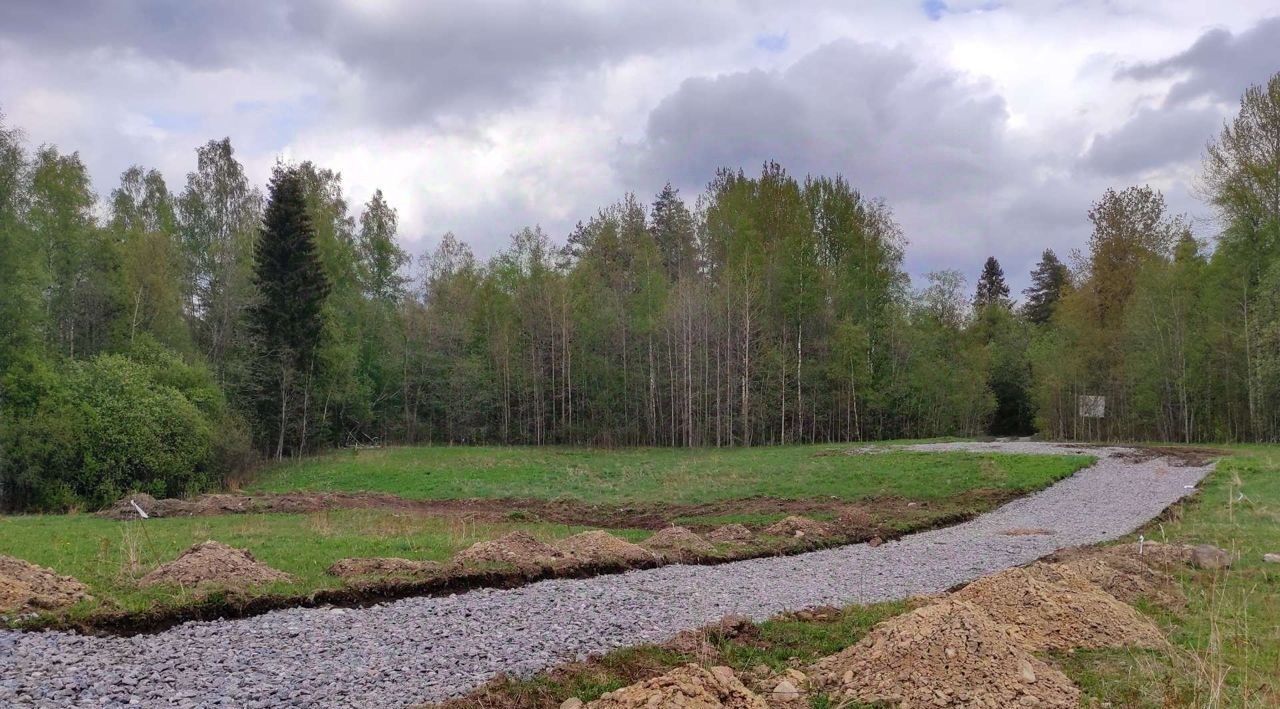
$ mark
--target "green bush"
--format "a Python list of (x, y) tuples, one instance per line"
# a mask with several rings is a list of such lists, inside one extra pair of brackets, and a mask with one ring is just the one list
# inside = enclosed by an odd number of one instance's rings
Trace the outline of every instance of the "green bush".
[(56, 369), (44, 362), (30, 361), (11, 368), (2, 383), (4, 419), (0, 433), (0, 481), (6, 506), (25, 510), (56, 511), (82, 507), (99, 508), (134, 490), (160, 497), (189, 495), (208, 489), (226, 473), (218, 467), (236, 459), (240, 437), (227, 413), (224, 398), (206, 371), (190, 366), (154, 343), (145, 343), (128, 355), (101, 355), (87, 361), (68, 361)]

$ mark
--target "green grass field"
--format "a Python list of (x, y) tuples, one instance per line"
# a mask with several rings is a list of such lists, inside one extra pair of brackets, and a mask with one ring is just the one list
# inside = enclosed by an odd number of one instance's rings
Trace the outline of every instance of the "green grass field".
[[(938, 520), (952, 513), (974, 514), (996, 503), (978, 496), (953, 504), (944, 501), (969, 491), (1027, 492), (1040, 489), (1090, 463), (1089, 457), (900, 452), (849, 457), (837, 446), (792, 446), (772, 449), (704, 450), (639, 449), (616, 451), (557, 448), (397, 448), (338, 453), (270, 468), (248, 491), (378, 491), (418, 499), (497, 498), (566, 499), (589, 503), (694, 503), (765, 496), (789, 499), (833, 498), (849, 501), (880, 497), (928, 501)], [(136, 579), (191, 545), (211, 539), (249, 550), (262, 562), (293, 575), (297, 581), (260, 587), (255, 594), (301, 595), (344, 584), (324, 572), (335, 560), (351, 557), (388, 556), (441, 561), (473, 543), (520, 529), (549, 541), (584, 529), (517, 518), (484, 524), (390, 509), (351, 509), (298, 514), (244, 514), (119, 522), (87, 514), (0, 517), (0, 553), (22, 558), (75, 577), (88, 585), (96, 600), (78, 605), (69, 614), (81, 618), (105, 611), (138, 611), (191, 604), (189, 593), (171, 588), (138, 589)], [(645, 530), (609, 528), (613, 533), (636, 542), (648, 535)], [(736, 516), (732, 521), (764, 524), (780, 514)], [(927, 515), (911, 523), (928, 526)]]
[(944, 499), (976, 488), (1023, 491), (1037, 489), (1085, 465), (1090, 458), (1001, 454), (893, 452), (873, 455), (843, 455), (848, 445), (766, 447), (746, 449), (685, 449), (651, 448), (614, 450), (550, 447), (401, 447), (344, 451), (269, 468), (247, 491), (270, 492), (305, 491), (384, 492), (417, 499), (500, 498), (570, 499), (588, 503), (699, 503), (763, 496), (790, 499), (829, 497), (852, 501), (873, 496), (893, 496), (923, 500)]

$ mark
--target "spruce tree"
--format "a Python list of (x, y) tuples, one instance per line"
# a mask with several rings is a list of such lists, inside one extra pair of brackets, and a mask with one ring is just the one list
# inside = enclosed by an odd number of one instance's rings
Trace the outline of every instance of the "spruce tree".
[(1003, 271), (995, 257), (988, 257), (977, 285), (974, 301), (975, 308), (979, 309), (992, 305), (999, 305), (1007, 308), (1011, 305), (1008, 296), (1010, 291), (1004, 279)]
[(296, 168), (277, 165), (269, 187), (269, 198), (260, 235), (255, 249), (254, 280), (258, 290), (257, 299), (251, 309), (251, 322), (257, 347), (260, 379), (257, 407), (266, 429), (275, 435), (275, 455), (280, 458), (285, 450), (289, 424), (299, 403), (298, 388), (308, 386), (299, 375), (313, 370), (315, 354), (324, 328), (322, 309), (330, 288), (316, 249), (315, 231), (306, 210), (304, 187)]
[(1048, 323), (1067, 282), (1068, 274), (1066, 266), (1059, 260), (1051, 249), (1046, 249), (1043, 253), (1040, 261), (1032, 273), (1032, 285), (1022, 292), (1027, 298), (1022, 310), (1027, 320), (1039, 326)]
[(694, 269), (694, 219), (688, 208), (680, 198), (678, 191), (668, 182), (657, 196), (650, 214), (650, 232), (661, 253), (664, 268), (669, 279), (676, 280), (683, 275), (690, 275)]

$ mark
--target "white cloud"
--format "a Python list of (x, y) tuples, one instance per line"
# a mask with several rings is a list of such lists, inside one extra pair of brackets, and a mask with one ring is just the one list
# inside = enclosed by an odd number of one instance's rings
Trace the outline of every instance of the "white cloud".
[[(1254, 27), (1276, 10), (1271, 0), (1208, 4), (1192, 1), (1152, 4), (1141, 0), (954, 2), (933, 21), (919, 3), (814, 1), (809, 3), (564, 3), (547, 10), (505, 0), (427, 5), (406, 0), (253, 3), (230, 13), (219, 3), (85, 5), (14, 0), (0, 7), (0, 109), (35, 142), (81, 151), (103, 195), (131, 162), (160, 168), (179, 190), (199, 144), (229, 134), (253, 179), (264, 182), (277, 155), (308, 159), (342, 172), (355, 206), (380, 186), (401, 212), (403, 237), (414, 251), (426, 250), (447, 229), (491, 255), (521, 226), (540, 222), (554, 238), (631, 189), (646, 202), (668, 177), (696, 190), (711, 177), (708, 165), (725, 162), (754, 170), (764, 158), (792, 159), (791, 170), (846, 171), (866, 193), (887, 196), (913, 241), (908, 264), (917, 271), (949, 264), (974, 273), (988, 253), (1001, 257), (1016, 287), (1027, 262), (1046, 245), (1064, 253), (1087, 236), (1086, 208), (1106, 187), (1141, 180), (1166, 188), (1178, 209), (1201, 210), (1188, 189), (1199, 157), (1191, 146), (1197, 132), (1228, 109), (1236, 77), (1250, 82), (1275, 59), (1265, 52), (1273, 25)], [(860, 55), (836, 56), (831, 47), (862, 47)], [(705, 125), (680, 119), (717, 110)], [(883, 73), (842, 63), (874, 61)], [(1171, 91), (1179, 110), (1165, 106)]]

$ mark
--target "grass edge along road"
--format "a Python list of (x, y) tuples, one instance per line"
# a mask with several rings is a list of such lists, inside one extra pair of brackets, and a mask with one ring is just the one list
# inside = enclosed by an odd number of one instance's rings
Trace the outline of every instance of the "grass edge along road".
[[(1194, 497), (1174, 505), (1163, 517), (1116, 543), (1136, 541), (1140, 533), (1148, 540), (1221, 546), (1237, 557), (1230, 570), (1216, 572), (1186, 567), (1177, 570), (1177, 580), (1189, 600), (1181, 611), (1168, 611), (1154, 604), (1138, 603), (1138, 610), (1152, 617), (1167, 635), (1173, 647), (1169, 653), (1146, 650), (1080, 650), (1046, 656), (1082, 689), (1084, 706), (1141, 707), (1280, 707), (1280, 565), (1262, 561), (1263, 553), (1280, 553), (1280, 446), (1221, 446), (1225, 455)], [(807, 665), (856, 643), (880, 622), (913, 608), (909, 601), (784, 614), (761, 623), (746, 640), (708, 636), (715, 657), (653, 645), (625, 648), (588, 661), (570, 663), (527, 678), (502, 677), (467, 696), (442, 704), (449, 709), (555, 707), (572, 696), (586, 701), (691, 662), (706, 665), (728, 665), (741, 675), (752, 674), (762, 665), (777, 673)], [(809, 697), (810, 706), (822, 709), (834, 706), (824, 695)]]
[[(208, 602), (189, 590), (165, 587), (138, 588), (137, 579), (159, 564), (173, 559), (186, 547), (212, 538), (251, 551), (261, 562), (295, 576), (294, 583), (279, 582), (242, 592), (255, 597), (275, 596), (282, 606), (320, 590), (344, 588), (344, 581), (324, 573), (331, 563), (346, 557), (383, 556), (442, 561), (469, 544), (520, 529), (548, 541), (580, 531), (584, 528), (521, 518), (491, 522), (426, 516), (392, 510), (329, 510), (305, 514), (246, 514), (120, 522), (86, 514), (0, 517), (0, 551), (75, 577), (88, 585), (96, 600), (76, 604), (62, 616), (73, 624), (103, 614), (136, 613), (185, 608)], [(766, 453), (709, 456), (704, 452), (690, 452), (690, 457), (734, 462), (752, 459), (765, 462), (744, 467), (758, 476), (749, 494), (783, 494), (807, 484), (827, 495), (843, 492), (843, 501), (858, 502), (868, 496), (921, 499), (909, 518), (876, 520), (889, 533), (916, 530), (985, 511), (1006, 498), (1040, 489), (1092, 462), (1086, 457), (956, 453), (889, 453), (866, 456), (843, 456), (844, 446), (797, 446)], [(671, 489), (671, 479), (620, 486), (611, 484), (607, 459), (596, 474), (579, 462), (560, 473), (541, 473), (547, 498), (555, 494), (554, 478), (571, 477), (598, 482), (588, 499), (602, 499), (600, 490), (623, 490), (622, 496), (604, 499), (618, 502), (635, 498), (634, 490)], [(950, 501), (929, 496), (940, 490), (983, 490), (999, 490), (1004, 497), (959, 496)], [(675, 465), (678, 479), (700, 483), (708, 472)], [(641, 541), (649, 532), (633, 529), (609, 529), (629, 541)], [(736, 520), (760, 526), (782, 515), (753, 515)], [(491, 464), (454, 469), (459, 477), (494, 469)], [(588, 451), (588, 455), (635, 457), (643, 451), (610, 452)], [(681, 523), (723, 523), (725, 519), (681, 519)], [(511, 460), (527, 460), (526, 449), (511, 449)], [(678, 463), (680, 457), (665, 451), (658, 457)], [(779, 469), (788, 471), (788, 480), (775, 483)], [(639, 473), (622, 472), (628, 483), (635, 483)], [(840, 472), (855, 485), (840, 488)], [(471, 452), (489, 458), (494, 449), (486, 448)], [(646, 474), (662, 478), (660, 470), (649, 467)], [(578, 456), (576, 451), (560, 450), (557, 455)], [(903, 513), (904, 505), (898, 499), (894, 514)], [(376, 471), (363, 478), (378, 484)], [(458, 449), (433, 449), (450, 452), (456, 462)], [(678, 491), (673, 497), (700, 498)], [(518, 469), (503, 471), (506, 477), (522, 472)], [(739, 473), (736, 485), (747, 484)]]

